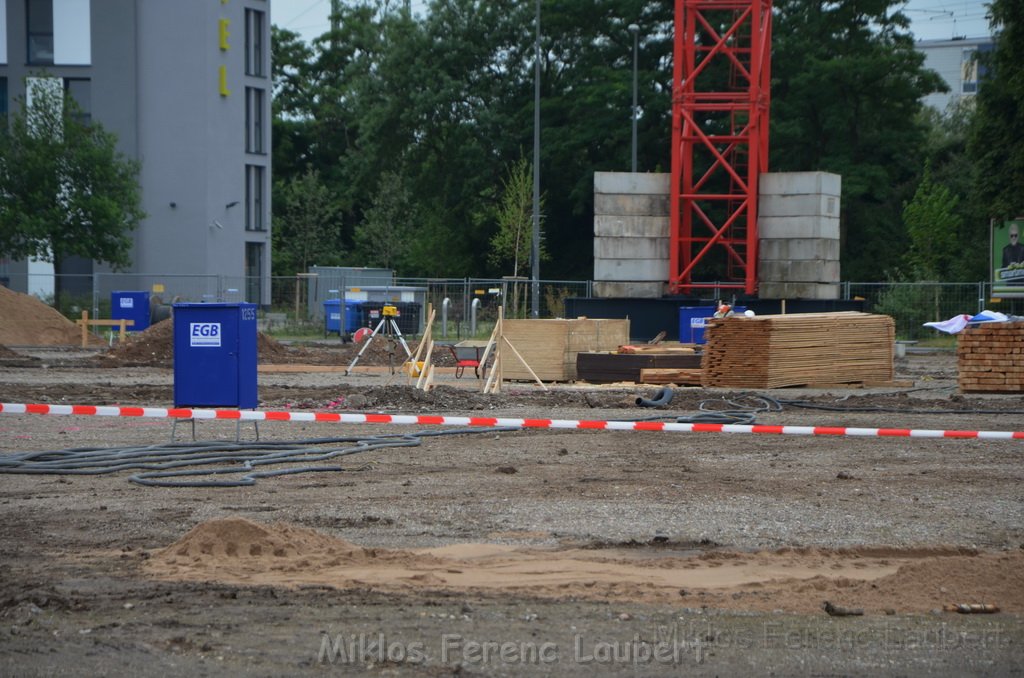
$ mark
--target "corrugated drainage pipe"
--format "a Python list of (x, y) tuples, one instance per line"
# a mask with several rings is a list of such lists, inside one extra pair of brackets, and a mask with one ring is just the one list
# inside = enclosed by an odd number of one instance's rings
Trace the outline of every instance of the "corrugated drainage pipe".
[(666, 387), (659, 390), (652, 399), (648, 399), (641, 397), (636, 398), (636, 404), (641, 407), (654, 408), (662, 407), (668, 405), (674, 397), (674, 391), (670, 388)]

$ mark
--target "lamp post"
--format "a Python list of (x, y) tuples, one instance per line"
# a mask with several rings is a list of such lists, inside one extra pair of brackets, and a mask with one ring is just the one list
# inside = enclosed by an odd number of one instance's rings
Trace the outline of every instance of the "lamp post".
[(633, 36), (633, 90), (632, 113), (632, 138), (631, 171), (637, 173), (637, 111), (638, 107), (637, 96), (637, 68), (638, 46), (638, 38), (639, 26), (632, 22), (627, 28)]
[(536, 26), (535, 49), (534, 94), (534, 128), (533, 151), (533, 194), (531, 268), (531, 317), (535, 319), (539, 318), (540, 302), (540, 262), (540, 171), (539, 167), (540, 159), (540, 57), (541, 53), (540, 38), (541, 0), (536, 0)]

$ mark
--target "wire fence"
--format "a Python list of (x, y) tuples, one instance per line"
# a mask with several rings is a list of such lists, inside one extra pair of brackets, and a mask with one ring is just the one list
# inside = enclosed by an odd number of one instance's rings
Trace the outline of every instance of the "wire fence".
[[(260, 321), (298, 332), (316, 332), (328, 326), (324, 301), (357, 298), (367, 304), (404, 303), (417, 316), (413, 334), (423, 331), (428, 305), (435, 310), (434, 336), (443, 339), (460, 339), (485, 336), (496, 319), (499, 305), (507, 318), (533, 318), (534, 292), (532, 281), (522, 278), (468, 278), (448, 279), (426, 278), (393, 278), (391, 284), (362, 288), (344, 286), (309, 275), (272, 277), (267, 291), (262, 289), (263, 281), (212, 275), (155, 275), (108, 273), (83, 275), (32, 274), (8, 277), (0, 282), (12, 289), (33, 294), (71, 319), (79, 318), (83, 309), (96, 318), (112, 318), (113, 293), (146, 289), (152, 309), (167, 308), (178, 302), (224, 302), (247, 301), (258, 298), (270, 301), (260, 305)], [(922, 323), (945, 320), (960, 314), (972, 314), (988, 309), (1015, 315), (1024, 314), (1024, 299), (993, 299), (989, 282), (965, 283), (918, 282), (908, 283), (875, 283), (847, 282), (840, 284), (840, 299), (862, 301), (865, 311), (893, 316), (898, 340), (920, 340), (935, 336), (935, 331)], [(537, 318), (564, 317), (567, 298), (592, 298), (594, 281), (542, 280), (537, 285)]]

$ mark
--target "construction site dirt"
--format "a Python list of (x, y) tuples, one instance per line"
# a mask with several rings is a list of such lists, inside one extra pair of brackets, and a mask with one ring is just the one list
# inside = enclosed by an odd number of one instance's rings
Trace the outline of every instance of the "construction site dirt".
[[(451, 427), (282, 421), (196, 421), (194, 428), (152, 417), (4, 414), (0, 414), (0, 668), (4, 675), (267, 675), (536, 675), (1004, 675), (1024, 672), (1024, 440), (853, 435), (487, 429), (428, 436)], [(580, 420), (720, 420), (724, 415), (767, 425), (985, 431), (1024, 430), (1020, 395), (960, 394), (955, 354), (916, 352), (897, 360), (895, 382), (879, 387), (777, 389), (756, 394), (678, 386), (663, 407), (640, 407), (660, 392), (657, 386), (506, 383), (498, 394), (486, 394), (470, 371), (458, 380), (440, 352), (434, 389), (424, 392), (383, 353), (368, 355), (346, 376), (356, 346), (333, 341), (288, 346), (260, 339), (259, 410), (451, 415)], [(137, 342), (129, 347), (8, 346), (0, 356), (0, 402), (172, 407), (174, 375), (169, 355)], [(113, 460), (103, 473), (85, 458), (147, 448), (169, 457), (221, 440), (218, 463), (174, 466), (188, 472), (233, 467), (216, 475), (156, 476)], [(260, 445), (347, 451), (332, 459), (266, 465)], [(225, 484), (182, 487), (139, 484), (153, 478)], [(66, 462), (25, 474), (29, 454)], [(287, 475), (252, 474), (284, 466)]]

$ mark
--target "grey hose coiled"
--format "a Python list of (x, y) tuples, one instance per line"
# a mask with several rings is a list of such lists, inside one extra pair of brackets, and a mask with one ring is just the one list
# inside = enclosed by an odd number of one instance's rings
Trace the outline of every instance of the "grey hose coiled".
[(663, 407), (669, 404), (673, 398), (674, 392), (672, 388), (665, 387), (658, 391), (653, 398), (649, 399), (638, 397), (635, 402), (639, 406), (647, 408), (656, 408)]

